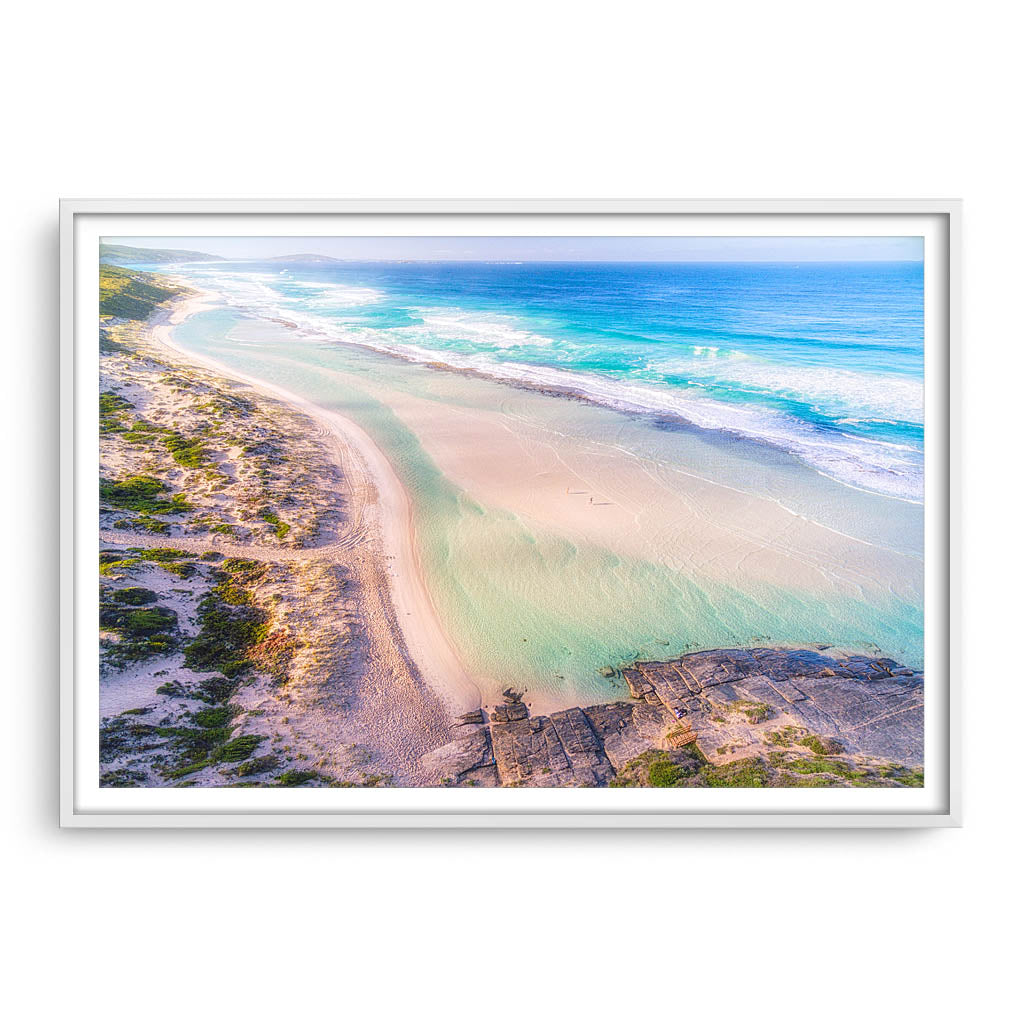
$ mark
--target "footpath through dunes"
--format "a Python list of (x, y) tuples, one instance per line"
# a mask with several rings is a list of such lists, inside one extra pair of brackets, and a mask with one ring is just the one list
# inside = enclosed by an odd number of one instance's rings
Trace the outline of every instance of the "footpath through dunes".
[(219, 536), (190, 537), (186, 535), (174, 536), (153, 536), (112, 529), (100, 529), (100, 543), (109, 546), (179, 549), (199, 556), (213, 551), (225, 557), (242, 558), (256, 558), (264, 562), (294, 563), (319, 558), (346, 564), (350, 561), (349, 554), (359, 543), (345, 530), (339, 539), (318, 545), (300, 548), (263, 544), (256, 542), (234, 542)]
[(522, 694), (507, 689), (504, 704), (462, 716), (463, 735), (425, 758), (444, 785), (573, 786), (735, 787), (918, 787), (923, 785), (923, 676), (888, 659), (836, 652), (759, 648), (699, 652), (667, 662), (639, 663), (621, 670), (633, 699), (531, 717)]

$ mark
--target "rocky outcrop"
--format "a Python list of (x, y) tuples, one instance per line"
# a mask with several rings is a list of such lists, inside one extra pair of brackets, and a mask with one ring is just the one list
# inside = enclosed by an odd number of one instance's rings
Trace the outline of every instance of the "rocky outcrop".
[(678, 722), (689, 723), (699, 734), (699, 745), (715, 749), (722, 744), (752, 738), (754, 730), (737, 729), (722, 721), (730, 711), (739, 711), (750, 726), (757, 725), (757, 705), (766, 705), (773, 719), (792, 719), (791, 724), (839, 740), (845, 749), (916, 765), (923, 761), (923, 675), (887, 659), (859, 655), (833, 657), (811, 650), (739, 649), (695, 653), (670, 662), (639, 664), (622, 672), (633, 697), (662, 705)]
[(494, 787), (502, 784), (495, 761), (489, 730), (485, 728), (474, 728), (446, 745), (425, 755), (422, 760), (423, 766), (434, 774), (439, 785), (460, 785)]
[[(666, 662), (638, 663), (621, 670), (632, 699), (531, 717), (520, 693), (506, 689), (503, 704), (493, 709), (488, 722), (483, 708), (461, 717), (468, 733), (427, 757), (443, 784), (557, 787), (588, 787), (636, 783), (637, 764), (655, 754), (678, 768), (696, 756), (706, 768), (699, 777), (687, 773), (688, 784), (743, 785), (755, 777), (758, 785), (918, 785), (923, 757), (923, 676), (888, 659), (856, 655), (827, 655), (823, 651), (758, 648), (697, 652)], [(742, 761), (744, 771), (727, 771)]]

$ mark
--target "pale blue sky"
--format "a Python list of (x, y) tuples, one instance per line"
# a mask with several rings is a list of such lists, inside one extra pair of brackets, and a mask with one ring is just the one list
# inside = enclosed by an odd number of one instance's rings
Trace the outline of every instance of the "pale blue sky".
[(140, 237), (104, 237), (103, 242), (149, 248), (196, 250), (231, 259), (255, 259), (300, 253), (314, 253), (347, 260), (620, 261), (695, 262), (922, 261), (924, 240), (919, 236), (903, 237), (706, 237), (628, 236), (560, 237), (556, 236), (348, 237), (216, 237), (210, 236)]

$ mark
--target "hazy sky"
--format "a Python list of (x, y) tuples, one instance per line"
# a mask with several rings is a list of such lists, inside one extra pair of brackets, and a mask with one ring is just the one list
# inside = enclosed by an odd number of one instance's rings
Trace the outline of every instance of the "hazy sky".
[(374, 260), (649, 261), (703, 262), (708, 261), (922, 261), (924, 240), (920, 237), (712, 237), (620, 236), (566, 237), (550, 236), (354, 237), (213, 237), (136, 237), (104, 237), (103, 242), (141, 247), (195, 250), (233, 259), (252, 259), (311, 252), (349, 260)]

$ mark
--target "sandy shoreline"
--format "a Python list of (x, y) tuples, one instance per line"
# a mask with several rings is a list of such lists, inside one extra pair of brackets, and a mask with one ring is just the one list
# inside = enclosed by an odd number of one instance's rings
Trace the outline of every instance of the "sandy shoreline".
[[(410, 659), (432, 689), (454, 715), (482, 706), (479, 686), (467, 670), (442, 627), (426, 587), (418, 559), (409, 496), (387, 458), (361, 427), (342, 415), (324, 409), (295, 394), (235, 370), (213, 359), (197, 355), (173, 342), (173, 328), (212, 304), (203, 293), (176, 303), (166, 313), (157, 315), (150, 323), (151, 338), (193, 364), (246, 384), (257, 392), (284, 402), (322, 426), (337, 442), (343, 462), (346, 452), (354, 454), (372, 482), (378, 507), (372, 510), (381, 550), (375, 550), (371, 539), (368, 543), (368, 558), (391, 563), (387, 573), (391, 602)], [(352, 514), (365, 514), (368, 510), (364, 508)]]
[[(852, 657), (861, 671), (910, 699), (920, 673), (889, 657), (911, 634), (920, 563), (906, 538), (909, 513), (840, 493), (817, 474), (782, 460), (675, 431), (589, 403), (457, 373), (450, 374), (299, 344), (292, 322), (204, 321), (176, 337), (175, 328), (205, 309), (221, 309), (220, 295), (191, 289), (147, 319), (113, 320), (101, 333), (101, 556), (101, 785), (235, 785), (645, 785), (632, 761), (702, 740), (700, 780), (722, 759), (753, 749), (766, 778), (786, 784), (792, 736), (835, 724), (828, 716), (809, 723), (782, 717), (756, 737), (740, 721), (769, 691), (715, 689), (712, 716), (675, 663), (704, 650), (717, 687), (720, 665), (755, 654), (791, 659), (796, 675), (827, 657)], [(839, 771), (867, 775), (878, 766), (852, 749)], [(665, 713), (653, 707), (644, 679), (656, 689)]]
[(421, 441), (427, 453), (448, 479), (486, 506), (504, 509), (543, 528), (638, 559), (669, 564), (673, 570), (729, 583), (741, 577), (753, 585), (794, 586), (812, 593), (830, 591), (855, 596), (865, 587), (887, 588), (894, 579), (908, 584), (921, 565), (915, 559), (820, 524), (765, 496), (633, 453), (628, 446), (593, 437), (579, 438), (520, 412), (529, 402), (513, 410), (446, 405), (397, 391), (377, 394)]
[[(878, 649), (907, 661), (907, 650), (885, 626), (891, 605), (914, 606), (921, 594), (921, 561), (886, 523), (894, 513), (909, 521), (915, 508), (877, 496), (848, 498), (849, 492), (811, 470), (766, 467), (763, 480), (749, 454), (688, 435), (656, 432), (648, 423), (595, 405), (467, 375), (429, 372), (396, 357), (396, 376), (355, 373), (344, 365), (308, 366), (324, 380), (322, 394), (331, 394), (331, 380), (379, 401), (416, 440), (432, 467), (463, 496), (548, 545), (531, 577), (522, 577), (524, 603), (509, 614), (500, 594), (510, 593), (485, 560), (520, 557), (511, 550), (492, 551), (492, 541), (464, 518), (447, 537), (460, 586), (471, 584), (454, 606), (450, 592), (428, 590), (422, 558), (435, 558), (436, 547), (419, 552), (412, 501), (381, 441), (352, 420), (280, 386), (177, 346), (170, 329), (217, 298), (204, 294), (177, 305), (154, 330), (155, 339), (184, 357), (281, 401), (315, 420), (336, 439), (341, 453), (357, 458), (377, 489), (380, 532), (392, 601), (411, 660), (454, 711), (495, 703), (505, 686), (528, 687), (535, 712), (547, 713), (610, 695), (603, 667), (668, 652), (772, 641), (795, 645), (825, 642), (852, 650)], [(623, 559), (657, 575), (659, 621), (613, 614), (618, 598), (605, 598), (598, 581), (609, 571), (595, 556)], [(532, 657), (535, 640), (551, 633), (546, 620), (575, 648), (595, 637), (611, 649), (575, 669)], [(710, 627), (702, 629), (699, 619), (673, 618), (674, 592), (661, 580), (678, 580), (710, 598)], [(792, 628), (783, 635), (764, 625), (766, 603)], [(774, 494), (775, 483), (788, 474), (790, 496)], [(465, 613), (490, 624), (484, 637)], [(573, 551), (571, 568), (558, 569), (565, 550)], [(286, 368), (287, 355), (262, 356)], [(856, 625), (831, 629), (827, 623), (848, 621)], [(830, 502), (833, 515), (816, 514)], [(804, 612), (818, 602), (825, 612)]]

